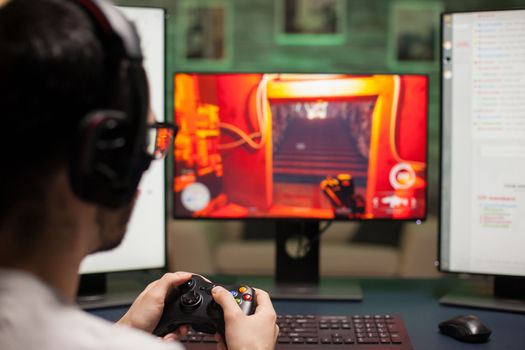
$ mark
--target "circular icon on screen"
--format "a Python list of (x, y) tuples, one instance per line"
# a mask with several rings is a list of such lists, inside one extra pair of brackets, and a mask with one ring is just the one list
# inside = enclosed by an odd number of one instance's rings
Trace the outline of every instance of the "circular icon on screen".
[(181, 201), (184, 207), (188, 210), (193, 212), (201, 210), (205, 208), (209, 204), (210, 200), (210, 192), (204, 184), (200, 183), (194, 183), (185, 187), (182, 191), (181, 197)]
[(411, 166), (407, 163), (398, 163), (392, 168), (390, 172), (389, 179), (390, 183), (394, 189), (407, 189), (413, 186), (416, 180), (416, 176), (415, 172)]

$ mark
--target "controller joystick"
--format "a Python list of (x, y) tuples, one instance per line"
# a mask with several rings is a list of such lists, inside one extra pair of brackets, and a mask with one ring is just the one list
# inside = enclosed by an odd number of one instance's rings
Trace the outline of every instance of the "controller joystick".
[(177, 287), (182, 291), (186, 290), (186, 291), (190, 290), (194, 287), (195, 283), (196, 282), (192, 279), (191, 279)]
[[(180, 326), (189, 324), (197, 331), (212, 334), (218, 332), (225, 341), (225, 329), (223, 312), (221, 307), (212, 299), (211, 290), (216, 284), (209, 282), (199, 275), (192, 275), (191, 279), (177, 287), (167, 296), (165, 306), (160, 320), (156, 328), (153, 333), (161, 337), (176, 330)], [(253, 288), (245, 285), (241, 285), (227, 286), (223, 285), (221, 286), (230, 291), (244, 314), (249, 315), (255, 312), (256, 303), (255, 292)]]
[(188, 293), (182, 295), (180, 299), (182, 308), (184, 310), (191, 310), (195, 309), (199, 306), (203, 299), (201, 295), (193, 291), (189, 291)]

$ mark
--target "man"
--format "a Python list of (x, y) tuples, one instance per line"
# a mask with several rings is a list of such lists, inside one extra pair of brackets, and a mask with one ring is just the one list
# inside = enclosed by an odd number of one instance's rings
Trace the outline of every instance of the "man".
[[(78, 272), (81, 261), (89, 253), (113, 248), (122, 241), (131, 212), (140, 177), (153, 157), (146, 152), (148, 143), (147, 96), (141, 65), (129, 28), (114, 30), (101, 9), (108, 5), (96, 0), (11, 0), (0, 9), (0, 202), (0, 349), (180, 349), (180, 344), (172, 342), (188, 330), (184, 327), (162, 340), (150, 335), (160, 319), (167, 293), (190, 278), (190, 273), (169, 273), (149, 285), (137, 299), (123, 318), (115, 326), (83, 312), (74, 305), (78, 281)], [(228, 291), (216, 286), (211, 294), (224, 311), (228, 349), (272, 349), (278, 332), (275, 313), (267, 293), (257, 290), (258, 304), (254, 315), (244, 315)], [(129, 38), (115, 41), (114, 34), (121, 31)]]

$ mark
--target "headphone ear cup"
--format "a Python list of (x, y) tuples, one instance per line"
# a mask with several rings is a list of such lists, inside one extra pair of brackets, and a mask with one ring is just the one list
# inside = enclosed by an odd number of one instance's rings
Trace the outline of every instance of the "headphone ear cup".
[(108, 110), (100, 110), (91, 113), (86, 116), (81, 124), (76, 150), (73, 154), (71, 173), (71, 181), (73, 189), (80, 198), (110, 207), (116, 207), (121, 204), (116, 202), (115, 198), (119, 198), (120, 189), (128, 173), (129, 166), (128, 162), (129, 156), (127, 132), (128, 128), (126, 115), (122, 111)]

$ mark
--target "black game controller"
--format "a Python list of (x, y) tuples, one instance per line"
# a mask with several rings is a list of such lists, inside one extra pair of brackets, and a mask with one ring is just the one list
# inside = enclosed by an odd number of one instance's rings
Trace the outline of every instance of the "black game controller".
[[(194, 330), (210, 334), (219, 333), (225, 342), (225, 326), (222, 308), (212, 299), (211, 290), (216, 284), (206, 281), (202, 276), (193, 274), (191, 279), (176, 288), (167, 296), (163, 313), (159, 322), (153, 333), (158, 336), (163, 336), (174, 331), (179, 327), (183, 325), (191, 325)], [(256, 303), (255, 290), (249, 286), (241, 285), (228, 286), (220, 285), (231, 292), (244, 314), (249, 315), (254, 314)]]

